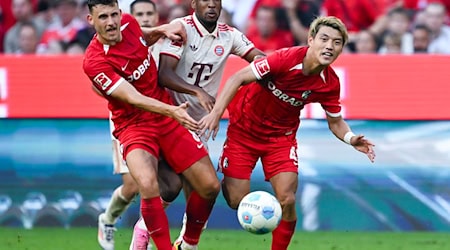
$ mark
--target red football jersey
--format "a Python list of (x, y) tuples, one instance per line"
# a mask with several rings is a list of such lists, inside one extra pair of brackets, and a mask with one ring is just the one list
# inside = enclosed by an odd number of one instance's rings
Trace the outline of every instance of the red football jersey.
[(258, 79), (258, 83), (252, 83), (242, 87), (238, 92), (233, 102), (230, 106), (230, 127), (237, 126), (256, 135), (271, 136), (276, 136), (295, 134), (300, 124), (300, 112), (306, 104), (314, 102), (320, 103), (326, 112), (332, 116), (339, 116), (341, 109), (339, 100), (340, 96), (340, 83), (337, 75), (331, 67), (327, 67), (318, 75), (304, 76), (302, 70), (302, 63), (307, 51), (308, 47), (292, 47), (290, 48), (278, 50), (267, 57), (256, 60), (250, 64), (254, 73)]
[(121, 83), (119, 80), (123, 78), (133, 85), (141, 94), (154, 98), (166, 103), (172, 103), (168, 94), (163, 88), (158, 85), (158, 75), (156, 65), (149, 50), (140, 27), (136, 20), (131, 15), (123, 14), (121, 26), (122, 38), (120, 42), (113, 46), (105, 45), (98, 41), (96, 34), (86, 50), (83, 67), (86, 74), (92, 82), (94, 87), (102, 93), (108, 101), (108, 107), (112, 114), (112, 120), (115, 126), (114, 137), (123, 127), (145, 121), (155, 122), (155, 125), (163, 125), (171, 119), (162, 115), (145, 111), (113, 98), (109, 96)]

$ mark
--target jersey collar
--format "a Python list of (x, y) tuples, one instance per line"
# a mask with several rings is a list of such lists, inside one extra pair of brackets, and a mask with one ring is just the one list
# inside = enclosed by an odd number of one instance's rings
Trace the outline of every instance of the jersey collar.
[(193, 16), (194, 24), (196, 29), (202, 38), (203, 37), (207, 35), (211, 35), (217, 38), (219, 34), (218, 29), (218, 22), (216, 25), (215, 29), (210, 34), (204, 27), (197, 18), (195, 13), (193, 13), (192, 16)]

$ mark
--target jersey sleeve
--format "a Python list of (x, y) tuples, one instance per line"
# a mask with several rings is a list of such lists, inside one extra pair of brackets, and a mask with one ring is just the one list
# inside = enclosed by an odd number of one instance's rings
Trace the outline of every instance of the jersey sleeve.
[(333, 72), (333, 77), (329, 80), (332, 82), (328, 83), (332, 86), (334, 86), (328, 93), (320, 102), (321, 105), (328, 115), (332, 117), (337, 117), (341, 116), (341, 108), (342, 110), (340, 103), (340, 85), (339, 78)]
[[(185, 46), (183, 42), (177, 41), (173, 41), (167, 38), (165, 38), (161, 46), (160, 51), (160, 56), (162, 54), (171, 56), (175, 58), (180, 59), (183, 53)], [(189, 41), (189, 33), (188, 33), (190, 29), (187, 26), (186, 22), (181, 18), (176, 19), (170, 22), (172, 23), (178, 21), (182, 23), (185, 27), (185, 29), (188, 34), (187, 35)]]
[(250, 63), (250, 66), (258, 81), (269, 76), (270, 75), (276, 75), (280, 68), (280, 55), (279, 51), (277, 51), (265, 57), (259, 58)]
[(98, 90), (104, 95), (109, 95), (125, 80), (121, 76), (116, 73), (115, 72), (112, 66), (105, 61), (95, 60), (96, 61), (91, 61), (84, 67), (84, 71), (91, 81), (94, 87)]
[(243, 33), (238, 30), (234, 28), (232, 31), (233, 40), (232, 53), (241, 57), (245, 57), (255, 46), (254, 45)]

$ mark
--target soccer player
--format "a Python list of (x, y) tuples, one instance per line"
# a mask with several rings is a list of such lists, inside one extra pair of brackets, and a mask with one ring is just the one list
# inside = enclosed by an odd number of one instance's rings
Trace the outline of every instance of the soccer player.
[[(98, 226), (98, 241), (101, 247), (105, 249), (114, 249), (114, 238), (115, 224), (118, 219), (126, 210), (129, 207), (137, 193), (139, 192), (137, 184), (129, 173), (128, 169), (122, 158), (120, 150), (120, 142), (112, 135), (113, 160), (114, 172), (116, 174), (121, 174), (122, 180), (122, 185), (116, 188), (113, 193), (110, 201), (104, 213), (99, 215)], [(155, 3), (150, 0), (135, 0), (130, 5), (131, 14), (135, 17), (140, 26), (149, 28), (154, 27), (158, 24), (159, 19)], [(110, 122), (111, 134), (114, 130), (114, 125), (110, 118)], [(152, 45), (150, 49), (154, 51), (155, 45)], [(144, 224), (144, 222), (140, 220), (140, 225)], [(155, 57), (155, 53), (151, 55)], [(132, 240), (132, 245), (135, 243)]]
[(190, 249), (196, 249), (203, 226), (208, 219), (220, 189), (220, 185), (207, 152), (202, 143), (195, 140), (194, 135), (186, 129), (195, 131), (199, 129), (198, 123), (187, 114), (188, 103), (174, 106), (168, 93), (158, 85), (157, 69), (148, 47), (163, 36), (176, 40), (185, 40), (184, 29), (179, 21), (153, 28), (141, 28), (132, 16), (121, 13), (116, 0), (88, 0), (89, 13), (88, 22), (95, 27), (96, 34), (87, 49), (83, 63), (83, 69), (92, 82), (94, 88), (108, 100), (108, 107), (112, 114), (112, 120), (115, 126), (113, 134), (120, 142), (120, 149), (132, 176), (138, 185), (141, 201), (141, 214), (157, 249), (167, 250), (172, 249), (170, 238), (168, 221), (161, 202), (157, 173), (159, 155), (164, 155), (165, 159), (173, 168), (176, 173), (181, 174), (192, 185), (193, 191), (188, 199), (186, 211), (188, 218), (185, 239)]
[[(159, 75), (159, 83), (168, 88), (176, 104), (188, 102), (189, 106), (188, 112), (195, 120), (199, 120), (212, 110), (221, 81), (227, 58), (232, 54), (236, 55), (250, 62), (257, 56), (264, 56), (263, 52), (255, 48), (252, 42), (247, 39), (245, 35), (238, 30), (218, 21), (222, 8), (222, 1), (211, 1), (194, 0), (190, 3), (195, 13), (180, 19), (186, 30), (187, 38), (185, 44), (165, 39), (160, 52)], [(183, 245), (182, 240), (185, 229), (185, 222), (175, 245)], [(190, 185), (182, 185), (186, 196), (190, 194)], [(199, 138), (204, 143), (206, 147), (206, 140)], [(185, 215), (183, 221), (187, 220)]]
[(214, 139), (217, 134), (219, 121), (224, 111), (235, 95), (233, 102), (229, 109), (230, 117), (226, 140), (219, 163), (219, 168), (223, 173), (222, 192), (229, 206), (236, 210), (240, 201), (250, 190), (250, 177), (257, 160), (261, 159), (266, 181), (270, 182), (277, 198), (282, 205), (283, 215), (280, 224), (272, 233), (272, 250), (286, 250), (295, 231), (296, 221), (295, 195), (298, 184), (298, 163), (296, 133), (300, 124), (300, 112), (306, 104), (317, 102), (324, 108), (329, 128), (336, 137), (368, 156), (369, 160), (373, 162), (375, 157), (374, 144), (361, 135), (355, 135), (341, 116), (340, 95), (340, 82), (331, 65), (341, 53), (348, 38), (346, 27), (340, 20), (334, 17), (319, 17), (311, 23), (308, 36), (308, 47), (294, 47), (278, 50), (265, 58), (256, 60), (230, 77), (227, 81), (211, 112), (200, 121), (201, 133)]

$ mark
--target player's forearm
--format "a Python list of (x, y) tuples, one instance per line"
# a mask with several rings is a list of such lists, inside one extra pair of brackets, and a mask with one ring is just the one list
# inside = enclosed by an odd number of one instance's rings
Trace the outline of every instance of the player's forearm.
[(211, 112), (217, 116), (221, 117), (225, 111), (227, 107), (234, 97), (239, 89), (243, 82), (240, 78), (235, 75), (233, 75), (228, 79), (223, 88), (217, 99), (213, 109)]
[(159, 77), (159, 83), (163, 86), (167, 88), (180, 93), (184, 93), (192, 95), (196, 95), (200, 88), (196, 86), (188, 84), (173, 71), (169, 70), (160, 69), (158, 77)]
[(160, 38), (164, 36), (164, 33), (160, 26), (156, 27), (141, 27), (142, 31), (143, 31), (144, 37), (146, 41), (148, 46), (150, 46), (156, 43)]
[(351, 132), (351, 130), (348, 124), (344, 121), (342, 117), (333, 118), (328, 118), (330, 117), (327, 118), (330, 131), (340, 140), (347, 143), (349, 142), (344, 140), (347, 133), (350, 132)]
[(153, 98), (141, 95), (128, 102), (132, 105), (137, 108), (150, 112), (156, 113), (167, 116), (172, 117), (173, 117), (173, 114), (175, 106), (165, 103)]

